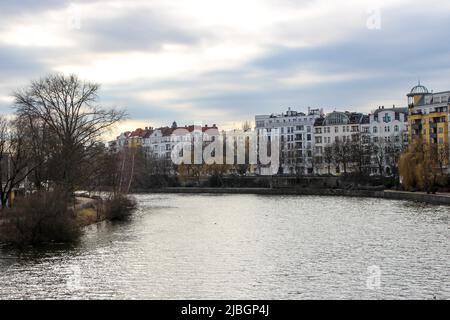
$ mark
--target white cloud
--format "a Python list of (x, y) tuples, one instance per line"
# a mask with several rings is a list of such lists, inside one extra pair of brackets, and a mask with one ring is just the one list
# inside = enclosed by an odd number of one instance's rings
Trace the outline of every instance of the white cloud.
[(0, 33), (0, 42), (6, 45), (29, 47), (73, 47), (74, 43), (64, 36), (63, 32), (53, 26), (48, 25), (30, 24), (31, 25), (15, 26), (8, 30)]
[(67, 73), (75, 73), (84, 78), (94, 81), (98, 81), (107, 84), (125, 83), (142, 79), (153, 80), (161, 80), (171, 78), (175, 79), (190, 76), (195, 76), (205, 72), (238, 67), (256, 56), (257, 52), (255, 48), (244, 44), (233, 46), (222, 44), (192, 48), (184, 46), (165, 45), (161, 51), (147, 53), (141, 52), (136, 52), (105, 54), (101, 54), (92, 56), (90, 61), (75, 65), (68, 65), (64, 64), (54, 67), (55, 70)]
[(13, 103), (14, 101), (14, 97), (10, 96), (0, 96), (0, 102), (7, 103)]
[(319, 84), (325, 84), (330, 83), (348, 81), (368, 78), (372, 75), (349, 72), (347, 73), (323, 73), (312, 71), (299, 71), (281, 79), (278, 81), (282, 84), (295, 87), (300, 87), (313, 86)]

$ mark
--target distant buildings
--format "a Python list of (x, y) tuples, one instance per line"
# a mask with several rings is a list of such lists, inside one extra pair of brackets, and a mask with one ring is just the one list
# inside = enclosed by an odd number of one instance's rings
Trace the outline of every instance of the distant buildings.
[[(419, 83), (407, 94), (409, 107), (388, 107), (380, 106), (369, 114), (359, 112), (335, 111), (324, 114), (322, 109), (309, 109), (305, 112), (294, 111), (290, 107), (283, 113), (255, 116), (255, 133), (259, 140), (263, 134), (276, 132), (279, 137), (279, 167), (278, 174), (299, 175), (319, 175), (348, 173), (357, 171), (375, 175), (390, 175), (396, 171), (399, 158), (410, 142), (419, 139), (427, 144), (449, 147), (449, 117), (450, 91), (433, 93)], [(214, 138), (206, 139), (205, 132), (213, 128), (218, 136), (217, 126), (188, 126), (180, 127), (174, 122), (171, 127), (137, 129), (131, 132), (125, 132), (109, 143), (110, 150), (115, 151), (125, 148), (141, 147), (146, 153), (160, 159), (170, 159), (171, 152), (178, 140), (172, 135), (175, 130), (181, 129), (192, 134), (190, 140), (199, 138), (207, 144)], [(271, 174), (267, 166), (257, 164), (249, 167), (248, 172), (264, 175)]]
[(262, 134), (263, 130), (279, 129), (281, 141), (280, 146), (280, 174), (310, 175), (315, 174), (340, 174), (344, 172), (348, 173), (360, 170), (370, 174), (391, 174), (397, 165), (392, 162), (397, 160), (399, 154), (405, 149), (408, 142), (408, 108), (388, 107), (380, 106), (370, 114), (364, 114), (359, 112), (337, 111), (325, 114), (319, 109), (309, 109), (307, 113), (297, 112), (290, 109), (286, 112), (278, 115), (262, 116), (255, 116), (257, 134)]
[(182, 127), (178, 127), (177, 123), (174, 121), (171, 127), (158, 127), (160, 128), (146, 127), (143, 129), (139, 128), (134, 131), (121, 133), (115, 140), (109, 142), (110, 151), (116, 152), (124, 149), (125, 148), (134, 148), (141, 147), (145, 154), (154, 158), (167, 160), (171, 158), (171, 152), (177, 142), (186, 137), (181, 136), (177, 137), (172, 134), (177, 131), (183, 133), (183, 132), (191, 134), (192, 139), (200, 139), (207, 141), (212, 139), (205, 134), (208, 132), (213, 135), (218, 133), (218, 129), (216, 125), (210, 126), (206, 125), (202, 126), (191, 125)]

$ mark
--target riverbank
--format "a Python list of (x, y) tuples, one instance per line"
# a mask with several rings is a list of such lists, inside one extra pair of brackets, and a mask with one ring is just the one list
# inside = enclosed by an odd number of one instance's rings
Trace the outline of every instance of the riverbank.
[(83, 233), (83, 228), (90, 225), (106, 220), (113, 221), (122, 221), (127, 219), (136, 207), (134, 199), (119, 194), (105, 199), (98, 197), (93, 198), (78, 196), (69, 200), (60, 193), (54, 192), (40, 192), (20, 199), (15, 206), (0, 211), (0, 243), (9, 244), (17, 246), (40, 245), (54, 242), (59, 243), (76, 243)]
[(437, 194), (429, 194), (422, 192), (411, 192), (392, 190), (368, 190), (346, 189), (333, 189), (325, 188), (321, 189), (305, 188), (218, 188), (196, 187), (167, 187), (169, 188), (135, 190), (136, 193), (182, 193), (193, 194), (202, 193), (225, 194), (248, 194), (271, 195), (300, 195), (323, 196), (367, 197), (372, 198), (379, 198), (397, 200), (402, 200), (418, 202), (437, 205), (450, 205), (450, 194), (439, 193)]

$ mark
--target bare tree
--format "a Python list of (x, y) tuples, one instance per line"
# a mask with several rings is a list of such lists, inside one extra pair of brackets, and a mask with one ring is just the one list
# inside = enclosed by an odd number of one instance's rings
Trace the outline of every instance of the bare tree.
[(36, 164), (31, 163), (25, 137), (22, 131), (22, 128), (17, 120), (8, 120), (3, 117), (0, 117), (0, 193), (1, 207), (5, 207), (9, 196), (14, 189), (20, 186), (20, 185), (29, 175), (35, 169)]
[(384, 175), (384, 169), (386, 162), (386, 156), (387, 144), (384, 139), (378, 138), (377, 140), (372, 143), (372, 158), (374, 162), (378, 169), (378, 173), (381, 175)]
[(449, 163), (450, 151), (449, 145), (447, 144), (439, 144), (437, 147), (436, 153), (436, 157), (442, 176), (444, 173), (444, 171), (447, 167)]
[(52, 147), (57, 142), (53, 134), (48, 130), (44, 122), (36, 118), (34, 118), (29, 115), (24, 115), (17, 118), (17, 122), (20, 126), (22, 136), (26, 143), (29, 165), (31, 167), (35, 168), (28, 178), (29, 186), (37, 190), (41, 190), (43, 188), (48, 188), (48, 183), (53, 171), (52, 168), (51, 153)]
[(350, 155), (351, 161), (357, 169), (359, 174), (363, 174), (367, 172), (367, 167), (370, 162), (370, 158), (371, 156), (369, 146), (364, 143), (362, 137), (359, 133), (352, 135), (352, 140), (350, 143)]
[[(406, 149), (406, 145), (403, 139), (403, 133), (399, 136), (391, 136), (391, 140), (386, 143), (386, 164), (390, 169), (392, 175), (398, 180), (399, 176), (399, 164), (400, 158), (402, 154)], [(396, 181), (397, 184), (400, 181)]]
[(305, 164), (306, 158), (305, 158), (303, 153), (302, 150), (294, 150), (296, 151), (292, 151), (292, 160), (294, 164), (294, 172), (297, 177), (301, 177), (305, 175)]
[(335, 162), (338, 166), (342, 165), (344, 173), (345, 174), (347, 173), (349, 165), (351, 162), (351, 143), (347, 141), (336, 140), (338, 141), (334, 142), (332, 146), (333, 150), (334, 164)]
[(58, 184), (69, 194), (73, 192), (76, 186), (82, 185), (88, 172), (83, 172), (82, 168), (86, 168), (85, 164), (95, 158), (99, 149), (97, 146), (101, 136), (113, 125), (125, 117), (124, 111), (104, 108), (98, 104), (98, 84), (80, 81), (76, 75), (67, 76), (55, 73), (37, 81), (33, 81), (29, 87), (15, 93), (15, 109), (19, 117), (37, 119), (45, 125), (47, 132), (55, 138), (52, 148), (52, 156), (55, 166), (53, 180)]
[(331, 175), (331, 166), (334, 162), (333, 147), (330, 145), (328, 145), (324, 147), (323, 159), (323, 163), (327, 166), (327, 169), (328, 175)]

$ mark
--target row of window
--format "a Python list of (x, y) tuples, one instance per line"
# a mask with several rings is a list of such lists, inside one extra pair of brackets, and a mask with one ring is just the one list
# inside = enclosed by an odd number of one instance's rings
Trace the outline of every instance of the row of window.
[[(304, 145), (302, 142), (296, 142), (294, 143), (290, 143), (282, 144), (282, 149), (288, 150), (295, 149), (303, 149)], [(311, 144), (309, 141), (306, 145), (306, 148), (309, 149), (311, 148)]]
[[(281, 127), (281, 134), (284, 134), (285, 132), (286, 131), (286, 133), (293, 133), (294, 131), (294, 127), (287, 127), (285, 131), (285, 128), (283, 127)], [(303, 131), (305, 130), (303, 125), (299, 126), (296, 126), (295, 129), (297, 131)], [(311, 132), (311, 126), (306, 126), (306, 130), (307, 132)]]
[[(388, 123), (391, 122), (392, 119), (390, 114), (386, 112), (382, 119), (384, 123)], [(400, 114), (399, 112), (395, 112), (394, 115), (396, 121), (400, 121)], [(374, 117), (374, 121), (378, 122), (379, 120), (378, 114), (375, 114)]]
[[(345, 142), (356, 141), (358, 137), (357, 135), (354, 135), (350, 136), (342, 136), (342, 139), (338, 136), (335, 137), (334, 142), (338, 142), (340, 141)], [(318, 144), (330, 144), (332, 143), (331, 138), (332, 137), (326, 137), (316, 136), (315, 139), (315, 143)], [(370, 143), (370, 137), (366, 136), (362, 136), (362, 143), (366, 143), (364, 144)], [(393, 137), (393, 141), (396, 142), (400, 142), (401, 138), (399, 135), (397, 135)], [(392, 140), (391, 136), (386, 136), (388, 137), (384, 137), (384, 141), (387, 142), (391, 142)], [(373, 137), (373, 142), (377, 143), (379, 141), (379, 137)], [(404, 140), (407, 141), (407, 137), (405, 134)]]
[[(443, 134), (444, 132), (444, 128), (440, 127), (439, 127), (437, 132), (440, 134)], [(434, 134), (436, 133), (432, 128), (430, 131), (430, 134)], [(425, 129), (423, 129), (423, 134), (425, 135), (427, 134), (427, 130)]]
[[(291, 135), (283, 135), (281, 136), (281, 140), (282, 142), (287, 141), (289, 142), (292, 141), (304, 140), (305, 135), (301, 134), (297, 134), (293, 135), (293, 134)], [(312, 139), (312, 135), (310, 134), (306, 134), (306, 141), (311, 141)]]
[[(391, 127), (389, 126), (384, 126), (384, 132), (391, 132)], [(398, 125), (395, 125), (394, 128), (394, 132), (399, 132), (400, 129)], [(373, 133), (378, 133), (378, 127), (374, 126), (372, 130)]]
[(307, 122), (307, 121), (311, 122), (315, 120), (315, 118), (311, 117), (307, 118), (295, 118), (283, 119), (283, 121), (279, 120), (281, 119), (272, 120), (268, 120), (268, 122), (269, 124), (274, 123), (280, 123), (297, 122), (302, 121)]
[[(359, 126), (343, 126), (342, 129), (343, 132), (359, 132)], [(331, 133), (331, 127), (323, 127), (323, 133)], [(322, 132), (322, 127), (316, 127), (315, 129), (315, 133), (317, 134), (321, 134)], [(337, 133), (339, 133), (339, 126), (335, 126), (334, 128), (334, 132)]]

